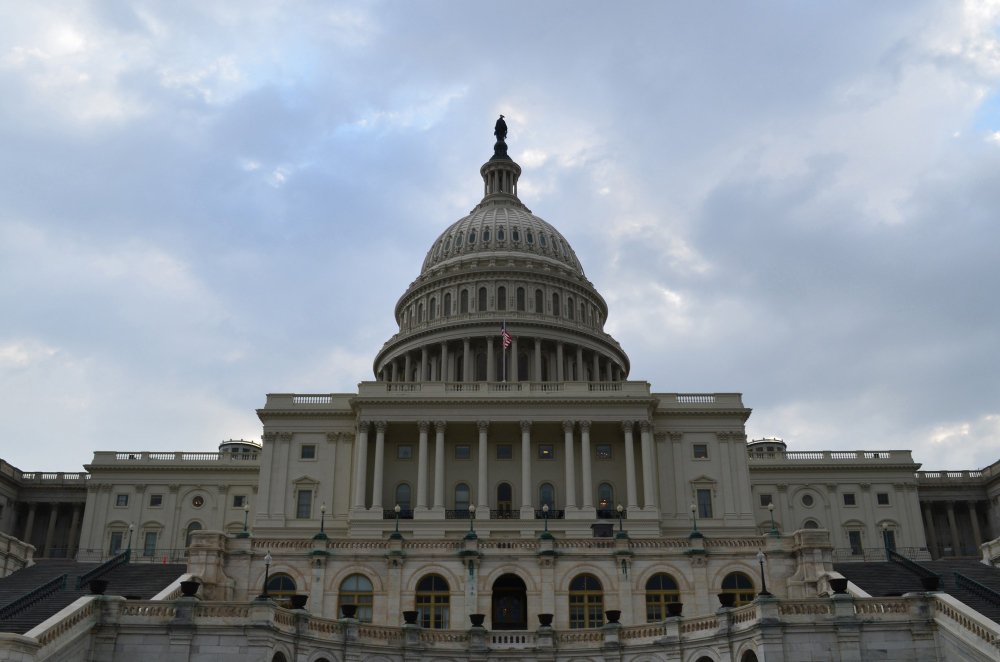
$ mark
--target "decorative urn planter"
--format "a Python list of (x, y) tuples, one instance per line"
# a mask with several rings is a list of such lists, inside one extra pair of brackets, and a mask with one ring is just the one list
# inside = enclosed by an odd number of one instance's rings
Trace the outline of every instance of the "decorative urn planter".
[(358, 606), (355, 604), (341, 604), (341, 611), (344, 618), (355, 618), (356, 616)]
[(107, 589), (109, 583), (108, 580), (99, 579), (95, 579), (89, 581), (88, 585), (92, 595), (103, 595)]
[(830, 586), (834, 593), (835, 594), (846, 594), (847, 592), (848, 578), (831, 578), (829, 581)]
[(541, 613), (537, 615), (541, 627), (551, 627), (553, 621), (554, 615), (549, 613)]
[(180, 588), (183, 597), (194, 597), (201, 585), (201, 582), (190, 580), (180, 582)]
[(939, 590), (940, 582), (940, 577), (937, 575), (929, 575), (920, 578), (920, 581), (925, 591), (935, 591)]
[(405, 625), (417, 625), (417, 620), (418, 612), (414, 610), (412, 611), (403, 611), (402, 613)]
[(299, 594), (295, 594), (290, 596), (290, 601), (292, 609), (304, 609), (309, 597), (308, 595)]
[(606, 610), (605, 613), (607, 620), (609, 624), (614, 624), (618, 623), (621, 615), (621, 610)]
[(722, 607), (727, 608), (731, 608), (735, 605), (736, 599), (736, 594), (731, 592), (724, 592), (718, 594), (718, 598)]
[(681, 616), (683, 608), (683, 603), (677, 602), (672, 603), (666, 603), (667, 611), (668, 615), (672, 617)]
[(485, 614), (470, 614), (469, 616), (471, 623), (473, 627), (483, 627), (485, 619)]

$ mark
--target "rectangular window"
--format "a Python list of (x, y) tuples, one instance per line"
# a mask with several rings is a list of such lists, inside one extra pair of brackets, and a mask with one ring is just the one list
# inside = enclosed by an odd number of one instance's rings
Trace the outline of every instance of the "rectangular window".
[(397, 459), (412, 459), (412, 445), (399, 445), (397, 448)]
[(773, 502), (773, 498), (771, 494), (761, 494), (759, 498), (760, 498), (760, 506), (765, 508)]
[(693, 455), (694, 459), (708, 459), (708, 454), (707, 445), (703, 444), (694, 444), (693, 447)]
[(233, 500), (233, 508), (243, 508), (246, 504), (246, 496), (242, 495), (234, 495)]
[(699, 514), (699, 518), (712, 518), (712, 501), (711, 490), (707, 489), (697, 489), (697, 499)]
[(891, 530), (883, 531), (885, 546), (889, 549), (895, 551), (896, 549), (895, 532)]
[(538, 453), (539, 459), (554, 459), (554, 447), (551, 445), (540, 445), (538, 448)]
[(856, 506), (856, 497), (854, 493), (845, 493), (843, 496), (843, 501), (845, 506)]
[(158, 507), (162, 506), (163, 495), (159, 494), (151, 494), (149, 504), (150, 507)]
[(116, 554), (120, 552), (122, 547), (124, 532), (112, 532), (111, 537), (110, 550), (109, 550), (111, 554)]
[(512, 445), (506, 444), (502, 444), (497, 446), (497, 459), (512, 459)]
[(302, 490), (298, 492), (297, 503), (297, 513), (296, 517), (300, 519), (307, 519), (311, 518), (312, 492), (307, 490)]
[(889, 497), (889, 493), (877, 493), (877, 505), (890, 505)]
[(607, 444), (596, 444), (596, 459), (612, 459), (611, 449), (611, 445)]
[(156, 548), (157, 532), (146, 532), (144, 542), (143, 555), (149, 557), (154, 556)]
[(116, 497), (116, 507), (128, 507), (128, 502), (129, 496), (126, 494), (117, 494)]
[(861, 532), (857, 530), (848, 531), (849, 545), (850, 546), (852, 555), (862, 555), (862, 547)]
[(316, 459), (316, 445), (301, 445), (300, 458), (303, 459)]
[(455, 459), (471, 459), (471, 447), (468, 445), (457, 445), (455, 448)]

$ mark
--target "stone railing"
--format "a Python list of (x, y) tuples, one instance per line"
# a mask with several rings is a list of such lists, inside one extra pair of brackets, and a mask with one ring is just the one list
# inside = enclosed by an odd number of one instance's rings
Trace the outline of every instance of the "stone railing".
[[(447, 382), (435, 381), (413, 382), (376, 382), (362, 382), (359, 386), (359, 396), (411, 396), (418, 393), (422, 397), (453, 397), (457, 394), (466, 394), (471, 398), (522, 397), (544, 397), (536, 394), (562, 398), (580, 397), (592, 393), (603, 393), (611, 397), (650, 397), (649, 383), (636, 381), (614, 382), (594, 382), (576, 381), (554, 382), (501, 382)], [(269, 406), (272, 399), (269, 395)]]
[(6, 534), (0, 533), (0, 579), (18, 570), (31, 564), (33, 557), (35, 547), (12, 536)]
[(100, 466), (125, 464), (148, 467), (158, 467), (170, 464), (182, 464), (186, 465), (201, 464), (244, 466), (248, 468), (254, 468), (259, 464), (260, 452), (241, 453), (237, 452), (157, 452), (141, 451), (131, 452), (109, 451), (97, 451), (91, 464)]
[(984, 654), (986, 659), (1000, 659), (1000, 625), (976, 612), (946, 593), (934, 593), (933, 598), (933, 606), (934, 622), (956, 641), (960, 643), (962, 648), (970, 648)]
[(868, 465), (875, 463), (913, 463), (911, 450), (853, 451), (777, 451), (771, 452), (754, 450), (748, 452), (749, 459), (753, 461), (798, 462), (806, 463), (815, 462), (829, 462)]
[(78, 485), (83, 486), (86, 481), (90, 479), (90, 474), (83, 472), (21, 472), (21, 484), (32, 485), (59, 486), (65, 485), (70, 486)]
[(24, 636), (37, 642), (38, 648), (33, 659), (43, 659), (48, 656), (49, 652), (57, 650), (67, 642), (71, 641), (83, 633), (93, 628), (99, 620), (102, 603), (101, 599), (95, 596), (86, 596), (80, 598), (59, 612), (28, 631)]

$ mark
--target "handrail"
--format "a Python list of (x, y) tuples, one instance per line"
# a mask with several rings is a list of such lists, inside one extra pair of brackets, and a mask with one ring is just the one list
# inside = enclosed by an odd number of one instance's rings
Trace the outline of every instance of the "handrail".
[(957, 572), (953, 572), (955, 583), (955, 588), (967, 590), (996, 607), (1000, 607), (1000, 593), (964, 575)]
[(920, 577), (935, 576), (942, 578), (941, 574), (933, 571), (921, 565), (892, 549), (887, 549), (888, 555), (888, 560), (893, 563), (896, 563)]
[(131, 553), (131, 549), (126, 550), (105, 562), (83, 574), (77, 577), (76, 586), (76, 590), (80, 590), (86, 582), (97, 578), (121, 566), (129, 564)]
[(0, 608), (0, 620), (8, 619), (25, 611), (38, 602), (52, 594), (64, 589), (66, 584), (67, 577), (67, 573), (63, 573)]

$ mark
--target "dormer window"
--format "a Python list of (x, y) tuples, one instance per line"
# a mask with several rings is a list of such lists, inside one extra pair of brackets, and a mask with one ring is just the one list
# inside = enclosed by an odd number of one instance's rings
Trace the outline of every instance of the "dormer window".
[(484, 242), (485, 243), (490, 241), (491, 234), (489, 228), (485, 228), (483, 231), (482, 238)]
[(534, 243), (534, 237), (532, 232), (531, 231), (527, 231), (526, 233), (526, 237), (527, 243), (532, 244)]
[(456, 236), (455, 243), (456, 248), (457, 248), (461, 247), (463, 240), (463, 235), (460, 234)]
[(451, 244), (451, 239), (450, 237), (446, 240), (444, 250), (446, 251), (450, 250)]
[(504, 241), (505, 239), (505, 231), (503, 227), (499, 228), (498, 227), (497, 236), (498, 241)]
[(472, 230), (469, 234), (469, 242), (468, 242), (470, 245), (475, 244), (476, 240), (476, 232)]
[(547, 241), (545, 235), (539, 235), (539, 241), (541, 246), (543, 247), (547, 247)]
[(515, 243), (520, 241), (520, 234), (517, 228), (512, 229), (512, 239)]

